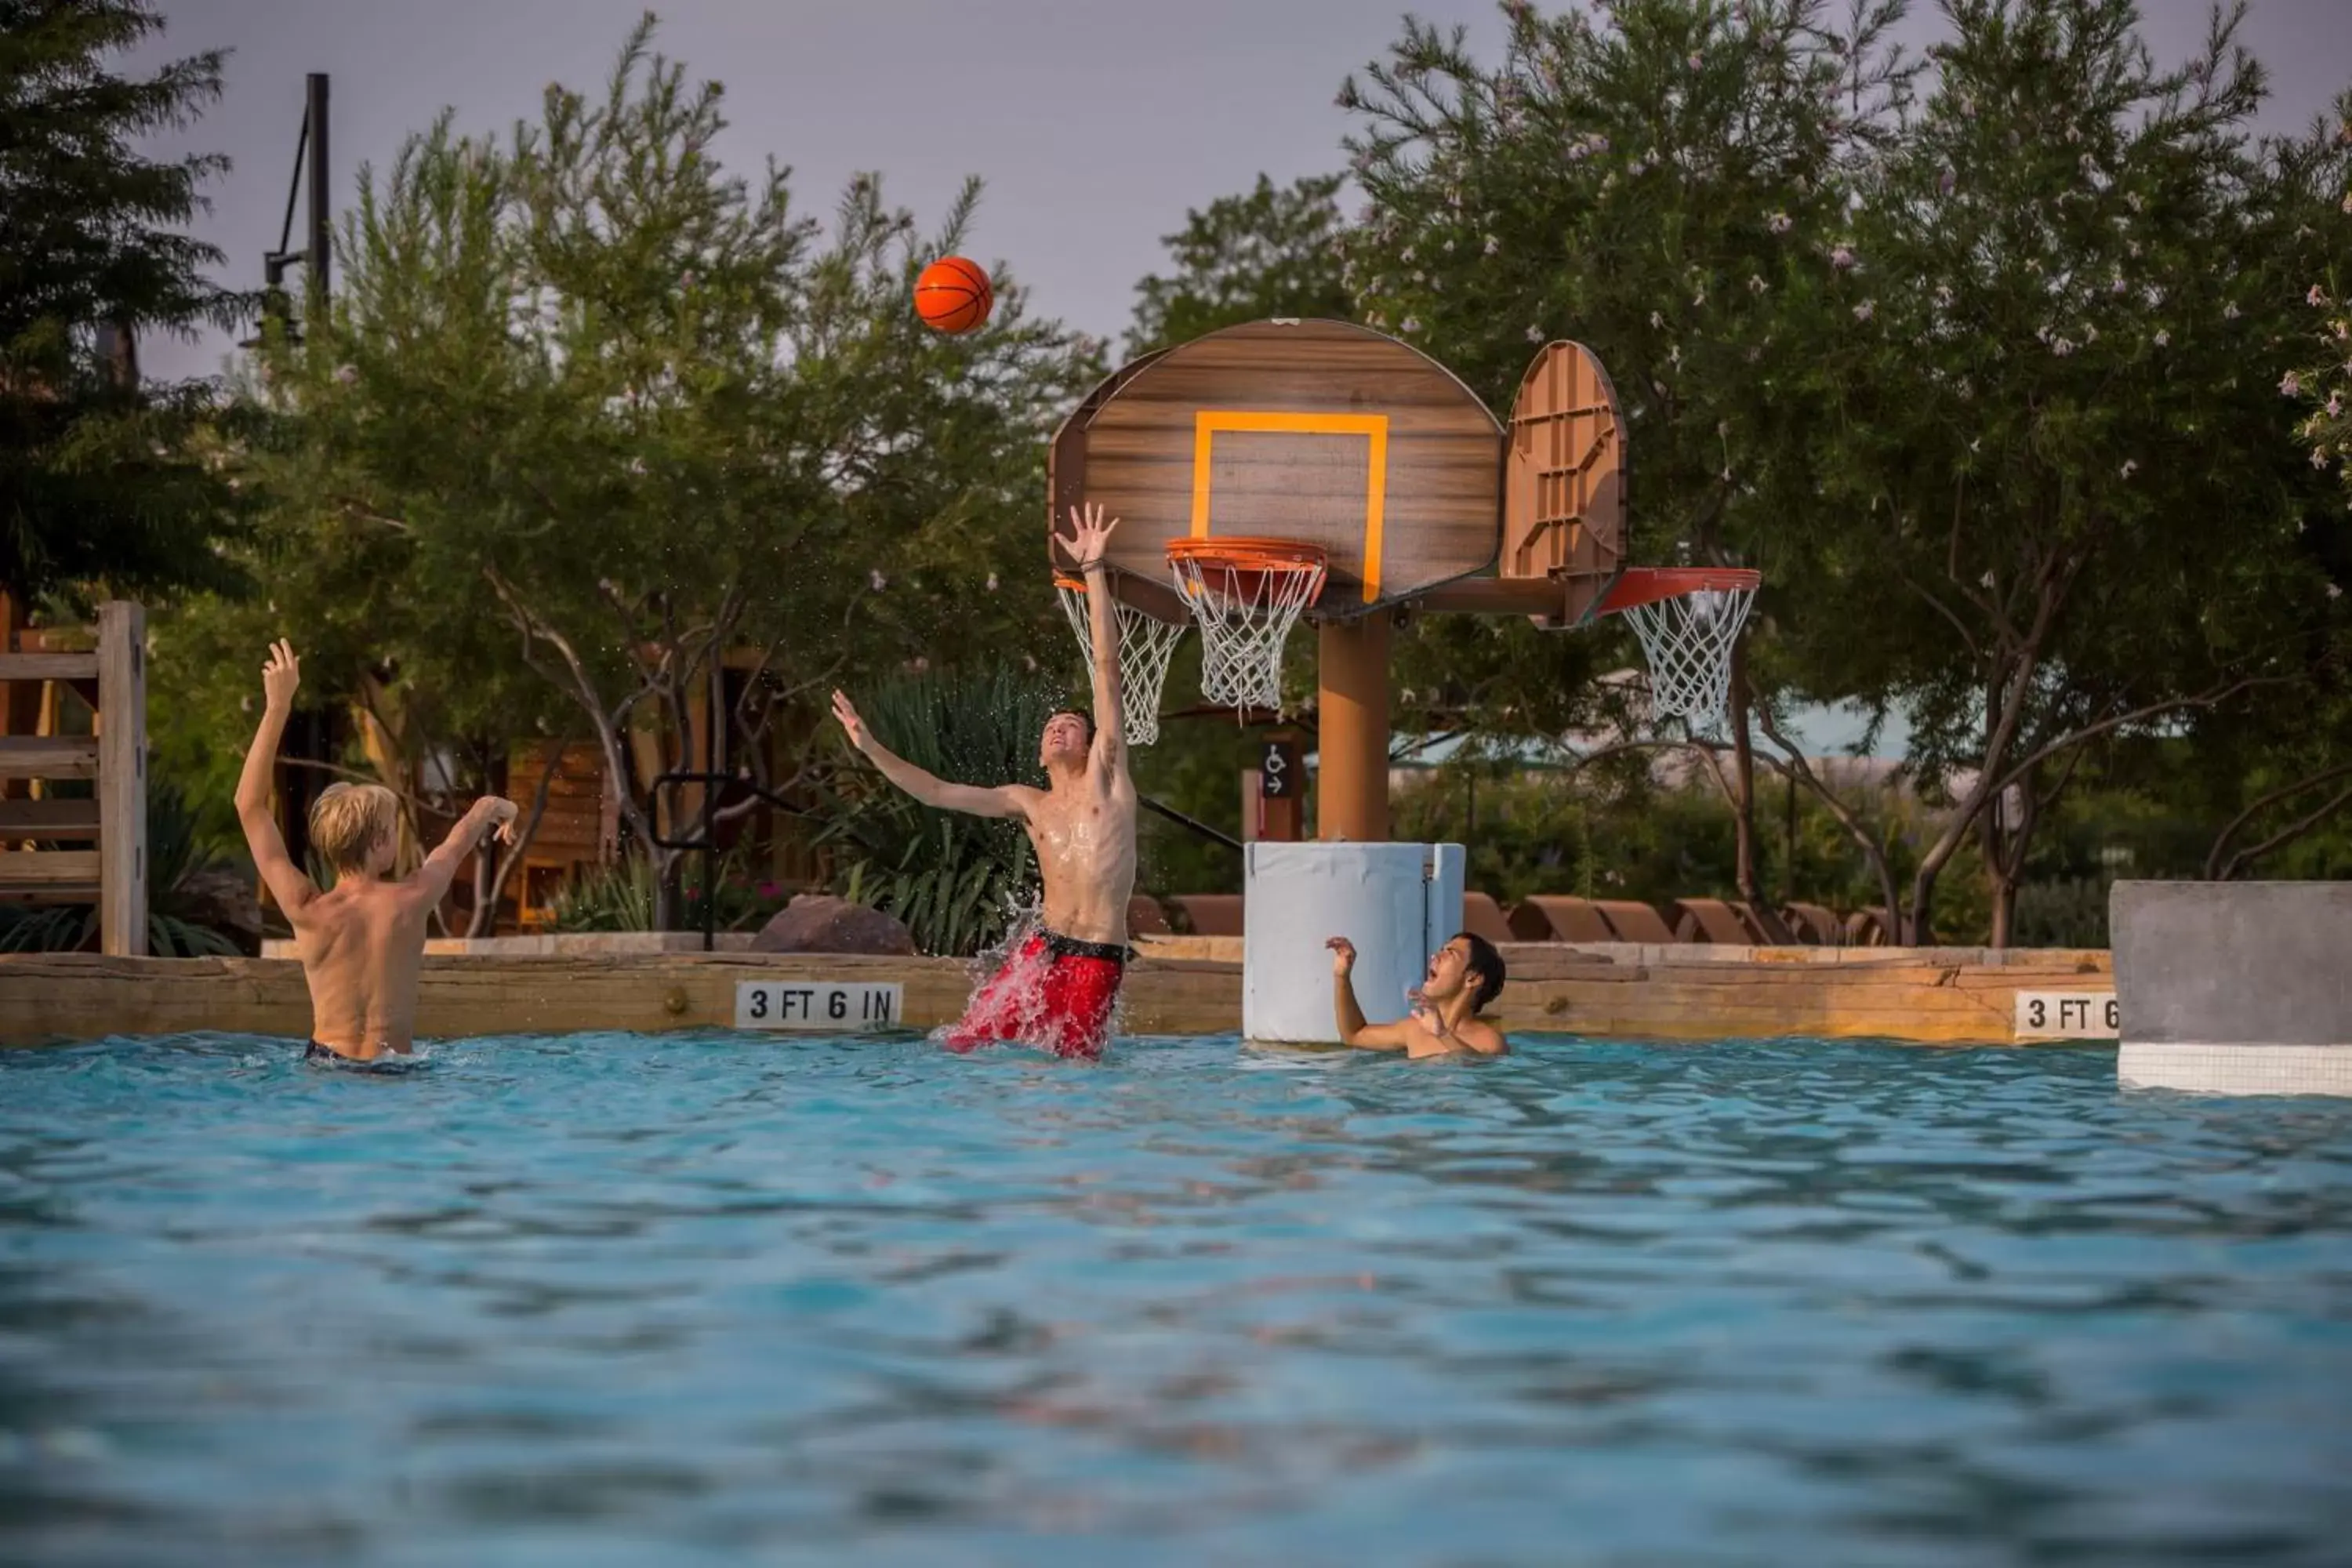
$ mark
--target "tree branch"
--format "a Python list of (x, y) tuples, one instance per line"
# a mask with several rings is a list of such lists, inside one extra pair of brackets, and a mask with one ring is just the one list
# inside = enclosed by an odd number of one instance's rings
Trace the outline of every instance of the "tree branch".
[(2123, 726), (2167, 713), (2213, 707), (2243, 691), (2264, 686), (2291, 683), (2294, 677), (2244, 677), (2222, 687), (2192, 697), (2170, 699), (2120, 713), (2084, 726), (2042, 745), (2001, 775), (1998, 784), (1982, 795), (1989, 795), (2018, 780), (2036, 765), (2062, 751)]
[[(2233, 854), (2224, 860), (2221, 853), (2249, 823), (2272, 805), (2341, 777), (2352, 776), (2352, 763), (2334, 764), (2263, 794), (2227, 823), (2214, 839), (2206, 860), (2205, 874), (2209, 880), (2229, 880), (2236, 868), (2274, 849), (2281, 842), (2276, 836), (2250, 850)], [(2319, 812), (2320, 820), (2346, 798), (2339, 795)], [(2317, 819), (2305, 819), (2299, 831), (2306, 831)]]
[(2352, 786), (2347, 786), (2310, 813), (2260, 843), (2233, 855), (2223, 869), (2222, 880), (2232, 879), (2240, 869), (2259, 860), (2273, 850), (2308, 832), (2352, 798)]
[(1901, 909), (1891, 865), (1883, 844), (1868, 831), (1859, 818), (1814, 772), (1799, 749), (1782, 733), (1769, 706), (1759, 700), (1752, 707), (1765, 733), (1784, 752), (1784, 759), (1763, 758), (1767, 764), (1801, 784), (1820, 801), (1864, 854), (1879, 882), (1890, 921), (1900, 921)]
[(494, 567), (484, 566), (484, 575), (525, 637), (525, 660), (560, 688), (566, 684), (532, 657), (529, 650), (534, 641), (546, 643), (563, 662), (570, 687), (597, 729), (597, 739), (614, 784), (621, 809), (642, 843), (650, 846), (654, 837), (649, 818), (637, 803), (632, 783), (634, 774), (620, 741), (619, 728), (629, 710), (645, 695), (643, 688), (608, 714), (578, 652), (562, 634), (548, 625), (524, 604), (519, 592)]
[(552, 784), (560, 772), (563, 741), (551, 738), (543, 743), (541, 753), (541, 775), (519, 833), (504, 853), (497, 855), (487, 885), (478, 878), (476, 905), (468, 935), (488, 935), (493, 931), (504, 888), (531, 846), (541, 823)]

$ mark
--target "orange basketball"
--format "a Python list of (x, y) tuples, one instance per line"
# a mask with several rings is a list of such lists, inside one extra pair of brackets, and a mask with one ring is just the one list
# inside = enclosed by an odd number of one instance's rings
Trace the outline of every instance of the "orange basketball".
[(985, 322), (992, 309), (993, 290), (987, 273), (975, 263), (961, 257), (947, 257), (930, 264), (920, 273), (913, 291), (917, 311), (924, 322), (934, 329), (952, 334), (967, 333)]

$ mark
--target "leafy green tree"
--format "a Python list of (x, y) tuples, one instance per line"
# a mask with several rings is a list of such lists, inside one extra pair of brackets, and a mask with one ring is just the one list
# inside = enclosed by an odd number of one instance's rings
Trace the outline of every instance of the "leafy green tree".
[[(1027, 320), (1024, 289), (1000, 272), (996, 314), (984, 330), (955, 340), (922, 330), (906, 302), (922, 260), (960, 245), (977, 186), (927, 240), (866, 175), (853, 181), (830, 232), (795, 212), (782, 168), (745, 181), (712, 160), (723, 89), (649, 52), (649, 22), (634, 34), (601, 99), (551, 87), (541, 119), (496, 142), (457, 136), (445, 121), (409, 143), (385, 178), (367, 177), (343, 234), (347, 281), (333, 301), (311, 302), (302, 342), (273, 345), (259, 397), (284, 417), (285, 438), (253, 460), (299, 550), (316, 549), (352, 597), (320, 596), (351, 628), (353, 658), (374, 629), (401, 638), (400, 685), (460, 712), (466, 670), (529, 671), (603, 752), (628, 839), (656, 868), (657, 923), (672, 922), (680, 852), (656, 845), (688, 834), (650, 784), (660, 770), (701, 770), (706, 758), (773, 793), (810, 784), (814, 749), (775, 776), (768, 737), (812, 730), (824, 689), (855, 670), (925, 661), (963, 646), (1067, 661), (1066, 631), (1045, 596), (1001, 590), (1034, 578), (1034, 502), (1048, 422), (1100, 374), (1092, 352), (1056, 324)], [(511, 721), (513, 687), (485, 691)]]
[(2279, 149), (2282, 177), (2299, 190), (2307, 202), (2310, 247), (2316, 266), (2305, 297), (2310, 314), (2303, 335), (2305, 351), (2282, 387), (2283, 395), (2295, 401), (2302, 416), (2296, 427), (2315, 468), (2334, 474), (2352, 491), (2352, 91), (2346, 92), (2304, 138)]
[(2322, 525), (2310, 468), (2284, 437), (2278, 389), (2303, 304), (2308, 204), (2247, 129), (2263, 93), (2261, 69), (2233, 41), (2239, 13), (2220, 16), (2198, 58), (2171, 71), (2152, 65), (2129, 0), (1955, 0), (1933, 90), (1862, 186), (1850, 233), (1823, 268), (1851, 330), (1816, 340), (1814, 363), (1833, 407), (1820, 462), (1826, 499), (1793, 539), (1809, 558), (1810, 619), (1844, 647), (1852, 691), (1903, 694), (1914, 717), (1913, 764), (1927, 791), (1949, 786), (1953, 811), (1912, 872), (1908, 917), (1916, 935), (1931, 930), (1937, 878), (1972, 837), (1980, 844), (1993, 898), (1992, 941), (2006, 944), (2011, 900), (2039, 823), (2100, 744), (2192, 724), (2260, 689), (2308, 682), (2333, 610), (2305, 531)]
[[(1909, 68), (1886, 39), (1897, 5), (1861, 5), (1839, 26), (1815, 0), (1769, 0), (1727, 6), (1706, 0), (1630, 0), (1595, 22), (1578, 10), (1548, 19), (1527, 4), (1506, 5), (1508, 36), (1500, 63), (1486, 67), (1467, 51), (1464, 36), (1410, 22), (1390, 57), (1345, 87), (1340, 100), (1364, 117), (1349, 144), (1373, 211), (1349, 237), (1349, 272), (1368, 321), (1427, 349), (1498, 407), (1507, 407), (1535, 347), (1560, 336), (1585, 342), (1608, 367), (1631, 425), (1641, 562), (1761, 565), (1768, 584), (1759, 625), (1773, 627), (1794, 599), (1782, 538), (1793, 514), (1811, 502), (1809, 363), (1836, 304), (1831, 252), (1843, 223), (1852, 165), (1884, 141), (1908, 89)], [(1502, 731), (1549, 735), (1613, 718), (1592, 676), (1626, 658), (1629, 641), (1545, 637), (1522, 626), (1433, 618), (1401, 658), (1433, 701)], [(1747, 701), (1751, 674), (1774, 688), (1773, 671), (1743, 668), (1735, 685), (1729, 790), (1739, 826), (1739, 887), (1760, 908)]]
[(1182, 342), (1223, 327), (1272, 317), (1353, 319), (1353, 299), (1340, 274), (1339, 241), (1347, 226), (1337, 201), (1342, 175), (1308, 176), (1279, 188), (1263, 173), (1249, 194), (1215, 199), (1206, 209), (1188, 210), (1183, 228), (1162, 238), (1175, 269), (1169, 275), (1150, 274), (1138, 283), (1135, 319), (1125, 340), (1129, 358)]
[(190, 456), (186, 443), (214, 411), (210, 383), (142, 383), (135, 347), (142, 335), (232, 326), (250, 314), (251, 301), (210, 283), (202, 274), (224, 258), (184, 231), (203, 203), (202, 187), (228, 166), (217, 154), (159, 163), (138, 153), (142, 135), (191, 122), (220, 91), (222, 51), (194, 54), (142, 77), (120, 73), (113, 58), (162, 31), (163, 21), (140, 0), (0, 0), (0, 589), (26, 604), (55, 593), (79, 599), (229, 584), (234, 577), (212, 546), (236, 528), (235, 499), (217, 475)]

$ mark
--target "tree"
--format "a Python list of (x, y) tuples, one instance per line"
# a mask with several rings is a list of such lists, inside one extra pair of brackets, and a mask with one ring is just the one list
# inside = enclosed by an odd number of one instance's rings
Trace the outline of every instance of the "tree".
[(1353, 299), (1340, 274), (1339, 239), (1347, 226), (1336, 200), (1342, 176), (1308, 176), (1279, 189), (1262, 173), (1250, 194), (1219, 198), (1206, 208), (1188, 210), (1183, 228), (1162, 238), (1175, 267), (1171, 276), (1149, 275), (1139, 282), (1135, 318), (1125, 341), (1129, 358), (1182, 342), (1223, 327), (1273, 317), (1353, 319)]
[(2275, 148), (2283, 181), (2305, 198), (2309, 233), (2297, 236), (2309, 241), (2315, 272), (2305, 296), (2309, 323), (2300, 335), (2305, 350), (2280, 390), (2299, 406), (2296, 435), (2309, 444), (2312, 467), (2336, 475), (2352, 493), (2352, 91), (2346, 91), (2302, 139)]
[(214, 545), (236, 528), (234, 499), (215, 474), (189, 456), (185, 443), (213, 410), (210, 383), (142, 384), (135, 348), (142, 334), (232, 326), (250, 314), (251, 301), (205, 279), (222, 254), (182, 232), (203, 202), (202, 186), (228, 167), (216, 154), (158, 163), (137, 153), (142, 134), (190, 122), (220, 91), (223, 51), (197, 53), (141, 79), (119, 74), (109, 58), (162, 31), (164, 23), (139, 0), (0, 0), (0, 590), (23, 604), (54, 593), (81, 598), (233, 582)]
[(1819, 588), (1811, 616), (1846, 647), (1857, 693), (1901, 694), (1913, 711), (1915, 773), (1930, 791), (1948, 782), (1954, 809), (1913, 873), (1908, 919), (1916, 940), (1930, 931), (1937, 878), (1973, 835), (1994, 893), (1992, 941), (2005, 944), (2013, 895), (2036, 827), (2098, 744), (2192, 724), (2256, 690), (2309, 680), (2328, 614), (2326, 579), (2299, 539), (2316, 511), (2308, 468), (2284, 437), (2278, 382), (2304, 294), (2297, 257), (2307, 208), (2245, 129), (2262, 94), (2261, 70), (2232, 41), (2239, 13), (2219, 17), (2199, 58), (2169, 72), (2152, 66), (2128, 0), (1954, 0), (1934, 90), (1869, 177), (1850, 235), (1827, 268), (1853, 330), (1819, 344), (1815, 363), (1836, 414), (1820, 450), (1826, 502), (1799, 538)]
[[(1597, 25), (1577, 11), (1548, 20), (1525, 3), (1506, 5), (1510, 30), (1501, 64), (1486, 68), (1465, 52), (1464, 36), (1411, 23), (1388, 58), (1343, 89), (1341, 101), (1365, 117), (1349, 145), (1373, 211), (1349, 237), (1348, 264), (1370, 324), (1391, 328), (1453, 367), (1496, 406), (1507, 406), (1533, 347), (1558, 336), (1584, 342), (1609, 368), (1631, 426), (1643, 561), (1760, 564), (1769, 583), (1759, 622), (1769, 626), (1796, 590), (1782, 568), (1790, 521), (1812, 499), (1804, 435), (1819, 405), (1807, 367), (1835, 304), (1827, 266), (1854, 161), (1882, 142), (1908, 87), (1908, 68), (1885, 41), (1897, 5), (1861, 5), (1838, 27), (1814, 0), (1769, 0), (1725, 7), (1704, 0), (1631, 0)], [(1593, 650), (1585, 638), (1543, 640), (1521, 625), (1434, 630), (1421, 641), (1435, 685), (1489, 725), (1552, 734), (1594, 714)], [(1738, 820), (1738, 880), (1744, 897), (1769, 910), (1759, 879), (1748, 702), (1753, 674), (1742, 665), (1730, 721), (1731, 767), (1715, 768)], [(1501, 714), (1480, 699), (1541, 672)]]
[(960, 246), (977, 186), (927, 242), (867, 175), (852, 182), (830, 234), (795, 211), (782, 168), (746, 182), (711, 159), (723, 89), (649, 52), (650, 21), (633, 35), (601, 99), (551, 87), (541, 119), (499, 142), (456, 136), (445, 121), (409, 143), (386, 178), (367, 177), (342, 236), (346, 284), (333, 301), (310, 301), (301, 343), (274, 342), (262, 399), (283, 415), (289, 437), (259, 458), (275, 501), (362, 580), (409, 602), (389, 625), (413, 637), (404, 686), (439, 692), (487, 661), (489, 628), (504, 633), (504, 659), (561, 697), (603, 753), (629, 842), (656, 867), (659, 924), (674, 915), (683, 816), (653, 786), (663, 771), (702, 771), (709, 760), (774, 797), (806, 781), (830, 753), (809, 746), (772, 771), (770, 734), (813, 727), (816, 697), (845, 671), (928, 659), (953, 645), (1068, 658), (1048, 599), (997, 591), (1034, 564), (1034, 496), (1048, 421), (1100, 373), (1093, 356), (1056, 323), (1027, 321), (1023, 289), (999, 269), (996, 315), (983, 331), (954, 340), (921, 329), (906, 302), (921, 259)]

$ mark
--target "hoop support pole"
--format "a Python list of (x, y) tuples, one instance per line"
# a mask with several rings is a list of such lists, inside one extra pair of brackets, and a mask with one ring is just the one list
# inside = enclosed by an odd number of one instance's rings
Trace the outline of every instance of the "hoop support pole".
[(1391, 837), (1388, 783), (1391, 616), (1379, 613), (1345, 621), (1325, 621), (1318, 628), (1318, 754), (1317, 837), (1323, 841), (1386, 842)]

